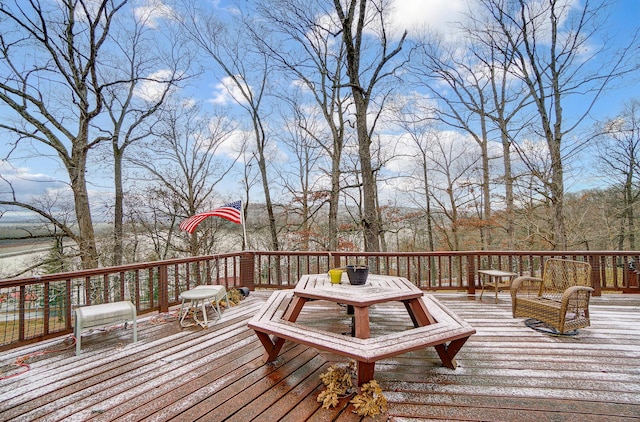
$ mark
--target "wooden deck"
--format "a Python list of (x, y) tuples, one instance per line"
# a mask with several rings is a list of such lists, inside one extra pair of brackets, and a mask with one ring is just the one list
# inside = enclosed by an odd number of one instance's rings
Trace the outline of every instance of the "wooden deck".
[[(83, 354), (76, 358), (74, 348), (59, 339), (2, 353), (0, 368), (4, 376), (21, 370), (13, 362), (28, 355), (29, 371), (0, 381), (0, 421), (112, 421), (220, 420), (347, 421), (360, 420), (345, 398), (335, 410), (321, 409), (315, 398), (322, 389), (318, 375), (341, 358), (288, 342), (276, 362), (262, 363), (263, 346), (245, 324), (267, 298), (269, 292), (253, 292), (240, 306), (224, 311), (222, 320), (206, 330), (196, 327), (181, 329), (173, 316), (143, 317), (139, 323), (139, 341), (131, 344), (131, 333), (116, 329), (83, 336)], [(382, 421), (437, 420), (502, 421), (640, 421), (640, 295), (606, 295), (592, 299), (592, 325), (573, 337), (550, 337), (526, 327), (521, 319), (511, 319), (509, 293), (502, 293), (496, 305), (491, 295), (478, 301), (461, 294), (436, 295), (439, 299), (478, 330), (458, 353), (458, 370), (445, 369), (433, 348), (379, 361), (375, 374), (390, 404), (387, 414), (375, 418)], [(327, 302), (313, 302), (297, 321), (348, 332), (350, 320), (338, 306)], [(402, 305), (376, 305), (371, 312), (373, 337), (391, 324), (395, 330), (412, 325)]]

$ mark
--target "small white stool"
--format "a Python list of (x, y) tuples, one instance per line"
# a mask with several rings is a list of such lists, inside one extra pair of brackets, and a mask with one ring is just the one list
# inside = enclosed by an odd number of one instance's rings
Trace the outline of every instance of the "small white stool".
[[(215, 301), (216, 306), (215, 309), (219, 319), (221, 316), (221, 312), (219, 306), (219, 302), (224, 299), (227, 300), (227, 294), (224, 286), (216, 285), (201, 285), (181, 293), (180, 297), (182, 301), (179, 318), (180, 326), (185, 327), (190, 325), (185, 325), (184, 320), (192, 309), (194, 322), (204, 328), (208, 328), (209, 323), (205, 307), (207, 302)], [(202, 309), (203, 320), (199, 320), (197, 316), (198, 307)], [(189, 302), (185, 308), (185, 301)]]
[(215, 300), (216, 310), (219, 318), (221, 318), (221, 314), (219, 302), (223, 300), (227, 303), (228, 307), (228, 301), (227, 292), (224, 286), (220, 285), (198, 285), (193, 288), (197, 290), (202, 289), (216, 290), (216, 294), (213, 300)]
[(137, 342), (137, 331), (136, 308), (130, 301), (121, 301), (117, 302), (85, 306), (80, 307), (75, 310), (75, 316), (74, 333), (76, 340), (76, 355), (81, 354), (81, 333), (84, 328), (99, 327), (104, 327), (108, 325), (124, 322), (125, 329), (127, 324), (130, 319), (133, 324), (133, 343)]

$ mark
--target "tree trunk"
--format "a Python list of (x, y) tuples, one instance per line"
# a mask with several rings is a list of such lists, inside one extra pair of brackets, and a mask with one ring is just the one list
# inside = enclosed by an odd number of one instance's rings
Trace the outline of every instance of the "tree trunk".
[(86, 183), (86, 152), (84, 148), (78, 148), (78, 145), (74, 145), (72, 165), (67, 167), (70, 176), (71, 186), (74, 196), (75, 209), (79, 232), (78, 240), (78, 245), (80, 249), (81, 261), (83, 269), (98, 268), (98, 255), (95, 240), (95, 235)]
[(433, 231), (433, 227), (431, 211), (431, 191), (429, 185), (429, 180), (428, 176), (429, 172), (427, 165), (427, 158), (423, 153), (422, 163), (422, 167), (424, 182), (424, 187), (426, 210), (426, 219), (427, 231), (428, 243), (429, 251), (435, 251), (435, 245)]
[(560, 141), (553, 141), (548, 143), (551, 154), (551, 163), (552, 171), (550, 188), (553, 219), (554, 246), (554, 250), (567, 250), (567, 239), (564, 210), (564, 192), (563, 169), (562, 159), (560, 149)]
[(366, 101), (362, 96), (357, 89), (354, 89), (354, 98), (355, 102), (359, 148), (358, 148), (362, 181), (363, 197), (363, 214), (362, 225), (364, 233), (364, 241), (365, 251), (380, 251), (380, 245), (379, 241), (380, 227), (376, 205), (376, 185), (372, 167), (370, 147), (371, 143), (366, 125), (367, 109)]
[[(347, 72), (353, 97), (355, 108), (356, 126), (358, 142), (358, 151), (362, 181), (363, 202), (361, 205), (363, 209), (362, 223), (365, 251), (380, 251), (378, 214), (375, 208), (375, 180), (372, 169), (370, 147), (371, 143), (367, 123), (368, 98), (360, 82), (360, 51), (366, 12), (367, 0), (353, 0), (347, 3), (348, 10), (345, 15), (340, 0), (334, 0), (335, 7), (342, 22), (343, 41), (346, 48)], [(355, 23), (357, 5), (359, 6), (357, 15), (358, 19)]]
[(482, 174), (482, 180), (483, 212), (481, 228), (480, 227), (482, 242), (482, 246), (484, 250), (491, 250), (492, 246), (492, 228), (491, 221), (492, 213), (491, 208), (490, 173), (487, 129), (486, 118), (484, 114), (480, 116), (481, 124), (481, 140), (479, 144), (481, 150)]
[(507, 237), (507, 250), (513, 250), (515, 246), (514, 215), (514, 204), (513, 181), (511, 162), (510, 148), (511, 144), (507, 134), (506, 123), (504, 123), (501, 132), (503, 151), (504, 179), (505, 193), (506, 214), (504, 217), (505, 230)]
[(331, 190), (329, 198), (328, 233), (329, 240), (328, 245), (328, 249), (331, 251), (337, 251), (339, 247), (338, 236), (338, 227), (337, 223), (340, 189), (340, 161), (339, 156), (334, 155), (332, 161), (331, 186)]
[(271, 237), (272, 251), (279, 251), (279, 243), (277, 233), (277, 228), (275, 215), (272, 201), (270, 195), (269, 181), (264, 153), (264, 148), (260, 147), (258, 149), (258, 164), (260, 171), (265, 198), (265, 202), (268, 214), (269, 224)]
[(118, 152), (114, 149), (114, 195), (115, 193), (114, 214), (113, 241), (113, 250), (112, 265), (117, 266), (122, 265), (123, 261), (123, 244), (124, 232), (123, 228), (124, 212), (124, 199), (122, 175), (122, 154)]

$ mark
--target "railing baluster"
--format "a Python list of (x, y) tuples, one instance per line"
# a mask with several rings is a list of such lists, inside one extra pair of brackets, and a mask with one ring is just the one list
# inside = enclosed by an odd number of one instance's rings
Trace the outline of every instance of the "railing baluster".
[(109, 276), (108, 274), (104, 274), (102, 278), (103, 278), (103, 303), (107, 303), (111, 302), (110, 297), (110, 287)]
[[(66, 279), (65, 285), (66, 289), (65, 300), (65, 328), (68, 330), (72, 330), (73, 326), (72, 317), (72, 283), (71, 279)], [(51, 334), (48, 330), (45, 334)]]
[(18, 305), (19, 309), (19, 340), (24, 341), (26, 337), (26, 333), (25, 332), (26, 328), (25, 313), (25, 297), (26, 289), (23, 284), (19, 289)]
[(44, 284), (43, 297), (44, 295), (43, 302), (43, 333), (47, 335), (50, 331), (50, 283), (46, 282)]

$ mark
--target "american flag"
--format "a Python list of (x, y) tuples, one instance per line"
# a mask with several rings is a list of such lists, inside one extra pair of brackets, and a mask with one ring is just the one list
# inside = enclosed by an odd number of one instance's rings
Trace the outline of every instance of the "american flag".
[(237, 224), (242, 224), (241, 213), (241, 201), (236, 201), (207, 212), (196, 214), (182, 221), (179, 228), (192, 234), (193, 232), (200, 223), (207, 218), (212, 216), (224, 218)]

